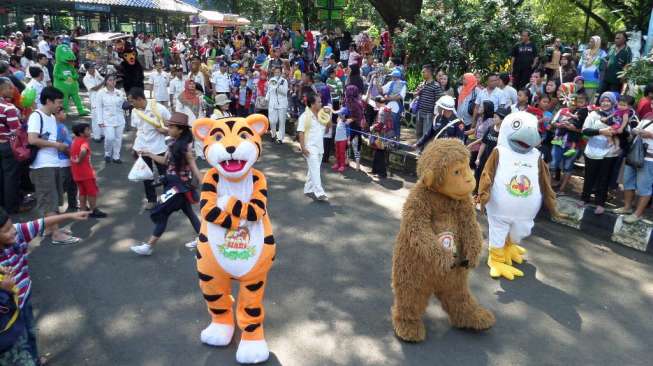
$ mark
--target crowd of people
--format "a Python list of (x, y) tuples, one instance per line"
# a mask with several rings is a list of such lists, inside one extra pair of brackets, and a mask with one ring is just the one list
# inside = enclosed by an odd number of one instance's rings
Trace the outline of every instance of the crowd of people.
[[(373, 149), (372, 173), (377, 180), (387, 177), (388, 150), (421, 150), (435, 138), (458, 138), (473, 152), (470, 163), (479, 179), (486, 161), (496, 145), (502, 120), (513, 111), (526, 111), (538, 117), (542, 151), (560, 195), (567, 192), (576, 161), (582, 157), (585, 167), (582, 201), (588, 204), (594, 196), (595, 214), (603, 214), (609, 191), (617, 189), (622, 167), (634, 136), (639, 136), (648, 146), (642, 166), (625, 165), (623, 179), (626, 205), (615, 212), (626, 215), (624, 222), (633, 223), (641, 219), (653, 189), (653, 85), (648, 85), (638, 103), (626, 91), (618, 74), (632, 61), (626, 34), (619, 31), (607, 53), (598, 35), (590, 39), (588, 48), (578, 55), (566, 52), (558, 38), (542, 53), (525, 30), (512, 51), (512, 73), (466, 73), (457, 80), (445, 68), (425, 62), (421, 70), (423, 79), (416, 90), (408, 90), (405, 67), (393, 51), (391, 32), (385, 31), (376, 39), (365, 32), (352, 36), (349, 32), (292, 30), (280, 26), (264, 31), (235, 31), (201, 37), (184, 35), (156, 36), (143, 34), (108, 45), (106, 64), (115, 66), (102, 75), (94, 63), (75, 65), (86, 73), (79, 81), (87, 91), (91, 109), (91, 123), (76, 123), (70, 131), (62, 91), (53, 86), (52, 76), (56, 47), (66, 43), (76, 54), (80, 51), (72, 36), (54, 36), (32, 28), (0, 39), (0, 197), (3, 253), (0, 262), (7, 277), (24, 269), (14, 263), (25, 254), (25, 244), (37, 234), (51, 235), (52, 244), (72, 244), (81, 241), (68, 230), (57, 227), (63, 219), (106, 218), (98, 206), (99, 189), (91, 160), (92, 149), (103, 145), (105, 164), (121, 164), (122, 139), (126, 128), (136, 129), (132, 154), (157, 172), (164, 181), (143, 180), (145, 209), (150, 210), (154, 228), (150, 239), (130, 248), (139, 255), (151, 255), (173, 212), (182, 211), (199, 234), (199, 221), (192, 207), (201, 176), (196, 161), (204, 155), (201, 141), (194, 141), (191, 128), (197, 118), (243, 117), (255, 113), (265, 114), (270, 122), (269, 138), (276, 144), (290, 143), (285, 127), (289, 119), (296, 121), (297, 140), (308, 167), (304, 193), (315, 201), (329, 200), (321, 181), (321, 164), (333, 162), (333, 171), (360, 170), (361, 146), (368, 143)], [(41, 220), (14, 226), (8, 216), (30, 209), (34, 200)], [(16, 157), (21, 129), (26, 133), (31, 159)], [(22, 307), (29, 298), (29, 279), (15, 275), (15, 284), (22, 288)], [(414, 137), (401, 125), (409, 112), (415, 122)], [(156, 194), (158, 185), (180, 194), (163, 199)], [(36, 97), (32, 104), (24, 103), (23, 90), (33, 89)], [(28, 318), (30, 353), (36, 358), (36, 346)], [(67, 211), (78, 214), (59, 215), (67, 197)], [(14, 286), (4, 281), (1, 288)]]

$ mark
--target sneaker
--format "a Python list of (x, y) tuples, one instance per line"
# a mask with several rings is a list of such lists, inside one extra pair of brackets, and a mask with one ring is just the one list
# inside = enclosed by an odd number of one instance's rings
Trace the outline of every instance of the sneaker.
[(122, 164), (122, 160), (120, 159), (113, 159), (112, 162), (116, 164)]
[(198, 244), (197, 240), (194, 240), (187, 243), (185, 243), (185, 247), (189, 249), (193, 249), (196, 248)]
[(280, 139), (276, 139), (275, 142), (275, 144), (280, 145), (282, 144), (282, 141)]
[(566, 157), (571, 157), (576, 155), (577, 151), (576, 149), (572, 148), (571, 148), (564, 152), (563, 156)]
[(155, 207), (156, 203), (154, 202), (147, 202), (144, 207), (146, 211), (147, 210), (151, 210)]
[(317, 198), (316, 195), (312, 192), (308, 192), (310, 193), (304, 193), (305, 196), (310, 198), (314, 200), (318, 199)]
[(562, 146), (563, 142), (562, 139), (558, 138), (556, 138), (551, 141), (552, 146), (553, 145), (560, 146)]
[(106, 156), (105, 157), (104, 159), (106, 163), (110, 163), (112, 160), (110, 157)]
[(318, 197), (317, 196), (317, 200), (323, 202), (328, 202), (328, 197), (326, 195), (322, 195)]
[(632, 207), (627, 209), (624, 207), (622, 207), (614, 210), (613, 209), (613, 213), (623, 215), (629, 215), (633, 213)]
[(142, 243), (139, 245), (137, 245), (130, 247), (131, 251), (137, 254), (144, 256), (148, 256), (152, 254), (153, 253), (153, 249), (150, 244), (146, 243)]
[(65, 239), (57, 240), (53, 239), (52, 242), (53, 245), (67, 245), (79, 243), (81, 240), (80, 238), (72, 236), (69, 236)]
[(97, 208), (96, 207), (89, 215), (89, 217), (96, 218), (106, 218), (108, 215), (104, 212)]
[(642, 218), (639, 216), (634, 215), (636, 214), (630, 214), (626, 216), (625, 216), (623, 220), (623, 222), (629, 224), (633, 224), (641, 220)]

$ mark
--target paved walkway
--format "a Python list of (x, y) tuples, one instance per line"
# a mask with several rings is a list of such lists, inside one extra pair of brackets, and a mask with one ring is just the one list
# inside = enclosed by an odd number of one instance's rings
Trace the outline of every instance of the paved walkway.
[[(529, 250), (523, 278), (513, 282), (491, 280), (484, 265), (472, 273), (471, 286), (480, 302), (495, 312), (498, 324), (489, 332), (477, 334), (451, 329), (436, 300), (432, 301), (425, 319), (429, 338), (422, 344), (403, 344), (393, 336), (389, 311), (391, 305), (390, 268), (393, 242), (399, 226), (400, 209), (411, 183), (391, 179), (380, 185), (361, 173), (349, 172), (342, 177), (325, 168), (324, 181), (331, 200), (329, 205), (311, 202), (302, 193), (305, 163), (290, 145), (278, 146), (265, 142), (262, 161), (257, 164), (269, 181), (270, 213), (279, 250), (266, 289), (266, 334), (272, 353), (269, 365), (573, 365), (648, 365), (653, 328), (650, 311), (653, 306), (653, 258), (649, 255), (579, 236), (580, 232), (542, 221), (524, 244)], [(53, 246), (46, 242), (34, 245), (30, 261), (41, 352), (50, 353), (52, 365), (235, 365), (236, 342), (224, 350), (201, 345), (198, 334), (210, 321), (197, 283), (194, 254), (182, 245), (194, 236), (186, 219), (181, 213), (171, 218), (168, 230), (151, 258), (138, 257), (129, 251), (129, 245), (148, 236), (153, 226), (142, 209), (143, 186), (126, 180), (131, 161), (125, 152), (123, 165), (106, 165), (101, 159), (101, 144), (92, 144), (102, 193), (101, 206), (110, 216), (106, 219), (73, 224), (73, 231), (85, 238), (84, 243), (67, 247)], [(125, 141), (133, 142), (133, 131)]]

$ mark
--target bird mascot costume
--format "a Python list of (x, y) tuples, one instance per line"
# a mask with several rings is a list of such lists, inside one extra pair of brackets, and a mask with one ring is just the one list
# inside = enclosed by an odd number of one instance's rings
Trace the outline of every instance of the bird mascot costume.
[(65, 111), (69, 113), (69, 99), (72, 98), (77, 108), (79, 116), (86, 116), (90, 112), (84, 108), (79, 93), (79, 76), (75, 68), (75, 62), (76, 58), (72, 50), (68, 44), (63, 43), (57, 46), (55, 52), (55, 62), (53, 72), (53, 86), (59, 90), (64, 94), (63, 106)]
[(500, 129), (497, 147), (491, 153), (487, 161), (479, 183), (479, 201), (486, 208), (489, 231), (489, 255), (488, 262), (491, 278), (503, 277), (512, 281), (516, 276), (523, 276), (523, 272), (514, 267), (512, 263), (521, 264), (526, 250), (519, 243), (531, 233), (535, 218), (543, 202), (553, 217), (561, 217), (556, 208), (555, 194), (551, 188), (549, 170), (540, 153), (536, 147), (540, 145), (541, 139), (538, 129), (537, 117), (529, 113), (520, 111), (508, 115), (503, 121)]
[(263, 362), (269, 358), (269, 350), (264, 337), (263, 324), (264, 315), (263, 298), (268, 272), (275, 258), (276, 247), (267, 210), (267, 184), (264, 175), (252, 167), (261, 155), (261, 137), (268, 128), (268, 118), (259, 114), (252, 114), (246, 118), (230, 117), (214, 120), (205, 118), (194, 121), (192, 129), (195, 137), (203, 142), (205, 159), (212, 167), (204, 177), (200, 196), (201, 228), (197, 250), (197, 265), (200, 287), (207, 304), (211, 322), (201, 333), (201, 342), (214, 346), (227, 346), (231, 341), (234, 331), (234, 299), (231, 293), (232, 279), (240, 283), (237, 299), (236, 318), (241, 332), (241, 338), (236, 355), (237, 362), (247, 364)]
[(392, 286), (394, 297), (392, 309), (392, 320), (395, 333), (400, 339), (410, 342), (418, 342), (425, 339), (425, 328), (422, 319), (430, 298), (434, 295), (440, 302), (449, 319), (450, 324), (455, 327), (482, 330), (490, 328), (496, 321), (492, 313), (479, 305), (469, 289), (468, 278), (470, 270), (478, 265), (482, 246), (482, 235), (476, 219), (476, 211), (471, 194), (475, 187), (475, 177), (469, 166), (470, 153), (459, 139), (437, 139), (427, 145), (418, 162), (417, 172), (420, 179), (411, 191), (403, 207), (401, 226), (394, 247), (392, 265)]

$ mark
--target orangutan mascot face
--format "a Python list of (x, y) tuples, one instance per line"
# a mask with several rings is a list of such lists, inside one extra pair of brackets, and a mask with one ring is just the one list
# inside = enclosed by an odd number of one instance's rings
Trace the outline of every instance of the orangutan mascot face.
[(455, 200), (465, 200), (470, 198), (475, 186), (475, 178), (473, 173), (469, 166), (469, 152), (459, 139), (438, 139), (428, 144), (426, 148), (419, 158), (417, 172), (422, 184), (432, 190), (440, 193)]
[(125, 61), (130, 65), (135, 65), (137, 61), (137, 56), (136, 52), (133, 48), (129, 47), (125, 47), (125, 48), (122, 53), (122, 56)]

